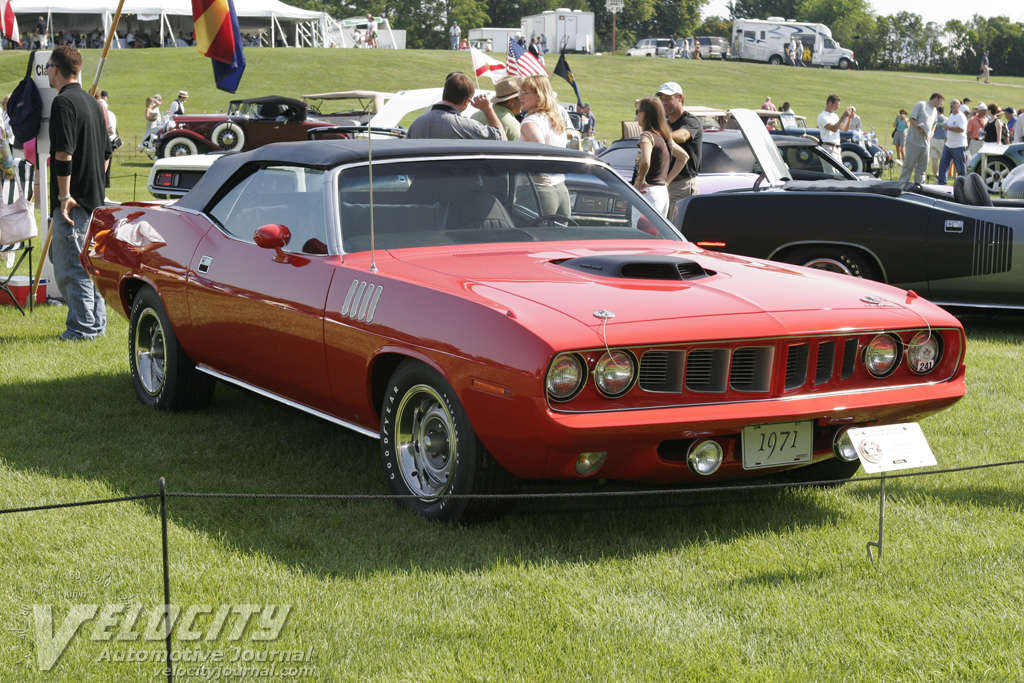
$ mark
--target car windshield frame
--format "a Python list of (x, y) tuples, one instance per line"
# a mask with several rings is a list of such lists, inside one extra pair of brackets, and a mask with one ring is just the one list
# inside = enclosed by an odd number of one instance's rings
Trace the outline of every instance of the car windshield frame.
[[(389, 159), (369, 165), (365, 160), (336, 167), (330, 177), (334, 219), (343, 253), (363, 252), (371, 249), (370, 224), (373, 220), (373, 247), (381, 250), (438, 246), (462, 246), (508, 242), (513, 243), (631, 239), (685, 241), (682, 235), (636, 191), (605, 164), (594, 160), (515, 155)], [(542, 194), (558, 191), (558, 176), (562, 176), (570, 207), (569, 220), (544, 219)], [(370, 180), (374, 197), (370, 202)]]

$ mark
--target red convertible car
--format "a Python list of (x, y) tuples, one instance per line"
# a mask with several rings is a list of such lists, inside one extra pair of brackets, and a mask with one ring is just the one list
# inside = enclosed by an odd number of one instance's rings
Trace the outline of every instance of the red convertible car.
[(467, 141), (347, 141), (281, 143), (218, 159), (193, 189), (173, 205), (102, 207), (93, 213), (82, 261), (107, 300), (130, 320), (128, 346), (132, 382), (140, 401), (165, 410), (196, 409), (210, 403), (216, 381), (230, 382), (378, 440), (386, 483), (405, 505), (432, 519), (465, 522), (503, 513), (508, 499), (472, 497), (514, 491), (518, 481), (543, 479), (710, 483), (778, 473), (808, 480), (843, 480), (859, 467), (847, 429), (915, 420), (951, 405), (964, 395), (965, 334), (955, 318), (910, 292), (873, 282), (800, 267), (706, 251), (688, 242), (605, 163), (579, 152), (532, 144)]

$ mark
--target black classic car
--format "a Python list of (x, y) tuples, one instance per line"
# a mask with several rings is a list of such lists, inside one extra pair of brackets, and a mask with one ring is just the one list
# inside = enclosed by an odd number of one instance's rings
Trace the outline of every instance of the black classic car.
[(674, 221), (688, 239), (708, 249), (818, 268), (895, 284), (943, 306), (1024, 309), (1024, 200), (992, 199), (979, 174), (957, 177), (952, 196), (919, 185), (877, 180), (848, 183), (781, 182), (760, 191), (736, 191), (685, 198)]

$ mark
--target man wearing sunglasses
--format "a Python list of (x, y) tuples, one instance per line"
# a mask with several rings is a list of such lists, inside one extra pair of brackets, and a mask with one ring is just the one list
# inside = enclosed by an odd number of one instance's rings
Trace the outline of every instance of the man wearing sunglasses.
[(104, 203), (105, 170), (112, 152), (102, 110), (96, 100), (80, 86), (82, 59), (77, 49), (67, 46), (59, 46), (54, 49), (45, 67), (50, 87), (59, 91), (52, 104), (49, 131), (51, 143), (50, 208), (52, 219), (52, 257), (56, 282), (68, 306), (66, 329), (59, 339), (67, 341), (93, 339), (105, 333), (106, 317), (104, 301), (85, 271), (79, 259), (82, 250), (91, 212)]

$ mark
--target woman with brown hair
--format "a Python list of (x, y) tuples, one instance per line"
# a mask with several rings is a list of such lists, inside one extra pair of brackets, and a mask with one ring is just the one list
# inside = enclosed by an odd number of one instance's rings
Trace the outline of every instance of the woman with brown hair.
[[(522, 79), (519, 92), (519, 97), (523, 110), (528, 112), (521, 125), (519, 140), (551, 145), (556, 147), (565, 148), (567, 141), (566, 128), (548, 77), (533, 75)], [(537, 185), (540, 206), (539, 211), (540, 216), (552, 215), (569, 217), (570, 213), (570, 204), (568, 191), (564, 183), (565, 177), (560, 174), (534, 174), (534, 180)]]
[(668, 185), (682, 169), (689, 158), (689, 154), (672, 139), (663, 105), (657, 97), (647, 97), (637, 101), (636, 118), (642, 130), (639, 141), (639, 149), (636, 159), (632, 184), (661, 215), (667, 217), (669, 210), (669, 200)]

